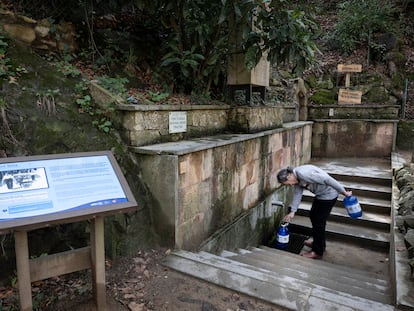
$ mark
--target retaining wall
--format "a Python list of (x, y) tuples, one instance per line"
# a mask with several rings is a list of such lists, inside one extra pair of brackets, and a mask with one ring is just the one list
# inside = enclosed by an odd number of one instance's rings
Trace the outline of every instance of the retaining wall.
[(131, 148), (136, 154), (140, 177), (146, 185), (152, 199), (151, 206), (153, 216), (156, 220), (156, 229), (163, 238), (165, 243), (182, 249), (195, 250), (216, 231), (232, 223), (244, 215), (250, 215), (249, 230), (252, 244), (262, 243), (261, 239), (267, 232), (263, 226), (273, 230), (275, 213), (270, 213), (271, 205), (270, 196), (278, 189), (277, 172), (283, 167), (290, 165), (297, 165), (309, 162), (311, 153), (312, 122), (295, 122), (286, 124), (281, 128), (253, 134), (230, 134)]
[(394, 150), (397, 130), (398, 120), (350, 120), (344, 119), (342, 120), (316, 120), (313, 126), (312, 141), (312, 157), (329, 157), (333, 158), (344, 157), (389, 157)]

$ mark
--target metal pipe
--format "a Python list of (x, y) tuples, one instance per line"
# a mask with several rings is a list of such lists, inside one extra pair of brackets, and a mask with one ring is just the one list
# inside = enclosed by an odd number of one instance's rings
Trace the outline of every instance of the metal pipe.
[(273, 207), (274, 206), (278, 206), (283, 208), (285, 204), (283, 203), (285, 202), (279, 201), (275, 201), (271, 203)]

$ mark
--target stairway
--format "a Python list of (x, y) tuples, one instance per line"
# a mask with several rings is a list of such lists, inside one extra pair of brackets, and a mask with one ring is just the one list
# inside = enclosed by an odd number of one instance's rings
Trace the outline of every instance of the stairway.
[[(321, 167), (342, 183), (358, 197), (363, 211), (363, 216), (359, 219), (351, 219), (339, 199), (328, 220), (327, 228), (328, 248), (323, 260), (312, 260), (289, 252), (263, 246), (254, 248), (223, 252), (219, 255), (203, 252), (194, 253), (178, 249), (165, 258), (164, 264), (171, 268), (218, 285), (237, 291), (292, 310), (394, 310), (390, 277), (388, 271), (375, 272), (364, 268), (364, 262), (352, 262), (356, 261), (366, 261), (367, 266), (379, 255), (388, 256), (390, 241), (390, 216), (392, 175), (389, 162), (381, 163), (382, 167), (378, 169), (378, 163), (353, 164), (352, 160), (316, 160), (312, 162)], [(289, 226), (290, 232), (297, 234), (309, 234), (311, 226), (308, 215), (312, 197), (312, 193), (305, 193), (302, 202), (293, 222)], [(352, 252), (347, 250), (366, 251), (373, 249), (373, 255), (365, 255), (361, 258), (353, 258)], [(346, 250), (341, 258), (333, 256), (339, 248)]]
[[(360, 165), (360, 162), (352, 168), (351, 160), (336, 163), (336, 165), (332, 165), (332, 161), (321, 160), (312, 162), (326, 171), (333, 177), (346, 187), (347, 190), (351, 190), (355, 196), (357, 196), (363, 212), (362, 218), (354, 219), (349, 217), (343, 204), (343, 197), (340, 196), (329, 217), (326, 230), (327, 237), (346, 241), (360, 246), (383, 250), (388, 252), (390, 243), (391, 203), (392, 181), (391, 165), (385, 166), (382, 171), (373, 173), (372, 166), (368, 165), (364, 167)], [(308, 191), (304, 191), (302, 202), (290, 227), (290, 231), (311, 235), (311, 225), (309, 217), (309, 213), (312, 202), (313, 194)], [(383, 162), (384, 165), (390, 162)], [(349, 163), (345, 167), (344, 163)]]

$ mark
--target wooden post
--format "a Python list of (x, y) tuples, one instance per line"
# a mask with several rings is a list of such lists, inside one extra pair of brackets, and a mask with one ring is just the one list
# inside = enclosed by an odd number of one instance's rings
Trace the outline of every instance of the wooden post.
[(97, 311), (102, 311), (106, 310), (106, 295), (105, 272), (105, 263), (104, 240), (104, 221), (103, 217), (99, 216), (92, 221), (91, 226), (91, 257), (92, 263), (93, 285), (93, 289), (95, 297)]
[(303, 79), (299, 78), (297, 82), (296, 89), (296, 94), (298, 105), (298, 111), (299, 109), (298, 117), (297, 119), (301, 121), (306, 121), (308, 118), (307, 101), (307, 97), (306, 95), (307, 91)]
[(351, 73), (356, 72), (362, 72), (362, 65), (360, 64), (338, 64), (338, 72), (344, 72), (345, 74), (345, 89), (339, 89), (338, 99), (338, 103), (347, 104), (360, 104), (361, 102), (362, 92), (360, 91), (356, 91), (350, 90), (350, 82), (351, 78), (350, 77)]
[(92, 270), (93, 284), (93, 292), (97, 311), (106, 311), (106, 293), (105, 270), (104, 230), (104, 220), (103, 216), (97, 216), (91, 223), (91, 231), (90, 240), (92, 246), (51, 255), (34, 259), (29, 259), (29, 249), (28, 244), (27, 231), (15, 231), (15, 247), (20, 306), (20, 311), (33, 311), (33, 306), (31, 288), (31, 282), (48, 278), (52, 276), (74, 272), (89, 268)]
[(349, 88), (350, 86), (350, 73), (348, 72), (346, 73), (345, 82), (345, 88)]
[(414, 143), (412, 144), (411, 157), (411, 163), (414, 163)]
[(29, 255), (28, 240), (26, 231), (16, 231), (14, 234), (15, 240), (15, 244), (16, 262), (18, 283), (20, 303), (20, 311), (32, 311), (32, 306), (31, 283), (30, 272)]

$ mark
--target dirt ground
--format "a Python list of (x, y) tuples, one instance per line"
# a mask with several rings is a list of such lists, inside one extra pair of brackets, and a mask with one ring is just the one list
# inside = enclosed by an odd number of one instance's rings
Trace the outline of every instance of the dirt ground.
[[(106, 275), (107, 285), (107, 299), (108, 311), (147, 311), (151, 310), (162, 311), (166, 310), (195, 311), (280, 311), (285, 309), (243, 294), (214, 285), (201, 280), (175, 271), (165, 267), (161, 263), (162, 259), (169, 253), (168, 249), (157, 248), (138, 252), (135, 256), (124, 258), (112, 263), (108, 263)], [(353, 267), (377, 274), (380, 279), (388, 274), (389, 265), (388, 256), (382, 251), (376, 251), (328, 240), (327, 249), (321, 264), (325, 261)], [(92, 311), (96, 310), (90, 289), (79, 295), (79, 290), (71, 295), (61, 295), (65, 298), (53, 303), (45, 310), (74, 311)], [(84, 279), (78, 282), (90, 283), (90, 279), (83, 274)], [(305, 246), (302, 251), (308, 251)]]
[[(107, 284), (107, 301), (108, 311), (147, 311), (151, 310), (162, 311), (166, 310), (177, 311), (250, 311), (256, 310), (261, 311), (277, 311), (285, 309), (233, 291), (226, 289), (169, 269), (161, 265), (161, 260), (168, 254), (170, 250), (160, 248), (140, 251), (134, 256), (121, 259), (108, 265), (106, 274)], [(72, 311), (92, 311), (96, 310), (91, 291), (87, 290), (84, 295), (74, 294), (54, 303), (47, 308), (47, 310)]]

